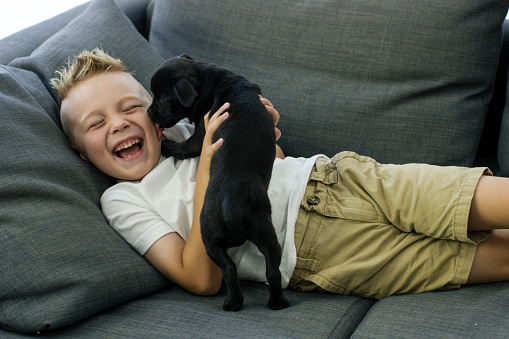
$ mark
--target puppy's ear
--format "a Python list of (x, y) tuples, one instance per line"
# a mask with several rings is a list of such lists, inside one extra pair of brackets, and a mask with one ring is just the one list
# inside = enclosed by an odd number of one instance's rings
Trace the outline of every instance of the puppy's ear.
[(178, 98), (183, 105), (187, 108), (191, 107), (198, 95), (197, 91), (195, 89), (192, 85), (187, 78), (182, 78), (175, 84), (174, 90)]

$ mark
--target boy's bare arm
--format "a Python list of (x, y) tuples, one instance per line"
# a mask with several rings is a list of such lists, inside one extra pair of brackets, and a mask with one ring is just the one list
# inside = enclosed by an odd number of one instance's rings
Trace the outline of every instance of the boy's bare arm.
[[(227, 113), (223, 114), (230, 105), (225, 104), (211, 117), (210, 122), (207, 118), (208, 114), (205, 115), (206, 135), (204, 141), (199, 165), (197, 171), (192, 226), (187, 243), (176, 233), (167, 234), (155, 242), (144, 255), (149, 262), (168, 278), (184, 288), (196, 294), (205, 295), (215, 294), (221, 288), (222, 276), (221, 270), (210, 259), (207, 254), (201, 238), (200, 221), (200, 216), (209, 179), (210, 161), (214, 153), (225, 141), (221, 139), (212, 144), (212, 136), (222, 122), (228, 117)], [(279, 121), (279, 114), (267, 99), (260, 98), (272, 116), (275, 124)], [(280, 147), (276, 144), (276, 156), (284, 159), (284, 155)], [(275, 128), (276, 140), (282, 135), (279, 129)]]
[(284, 159), (285, 157), (285, 155), (280, 146), (276, 144), (276, 158)]
[(209, 179), (210, 160), (215, 151), (220, 147), (224, 140), (220, 139), (212, 145), (212, 136), (219, 125), (229, 116), (223, 113), (229, 106), (224, 104), (211, 118), (209, 122), (206, 117), (205, 124), (207, 132), (204, 141), (200, 161), (197, 172), (192, 226), (187, 243), (176, 233), (170, 233), (156, 241), (145, 254), (145, 258), (151, 262), (157, 269), (170, 279), (182, 287), (194, 293), (204, 295), (216, 294), (221, 286), (222, 276), (220, 269), (210, 259), (207, 254), (201, 238), (200, 221), (200, 215)]

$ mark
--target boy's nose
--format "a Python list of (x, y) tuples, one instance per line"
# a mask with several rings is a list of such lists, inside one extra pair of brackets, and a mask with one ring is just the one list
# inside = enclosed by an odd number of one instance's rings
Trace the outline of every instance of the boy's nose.
[(121, 131), (129, 127), (130, 125), (129, 121), (122, 117), (116, 118), (112, 125), (112, 127), (113, 133)]

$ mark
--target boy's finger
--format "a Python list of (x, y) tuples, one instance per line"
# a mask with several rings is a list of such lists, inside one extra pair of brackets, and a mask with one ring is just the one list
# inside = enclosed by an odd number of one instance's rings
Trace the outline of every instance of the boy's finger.
[(217, 117), (223, 114), (230, 106), (230, 104), (229, 103), (225, 103), (213, 114), (210, 120), (217, 119)]
[(224, 103), (211, 117), (210, 114), (211, 111), (210, 111), (205, 114), (204, 119), (205, 125), (207, 129), (208, 125), (224, 112), (230, 105), (229, 103)]
[(263, 105), (264, 104), (266, 106), (274, 107), (272, 103), (267, 99), (261, 96), (260, 95), (260, 99)]
[(280, 116), (277, 110), (274, 108), (270, 106), (267, 105), (265, 106), (267, 110), (272, 117), (275, 126), (279, 122)]
[(205, 129), (207, 129), (209, 124), (209, 117), (210, 111), (209, 111), (204, 115), (203, 119), (205, 127)]
[(210, 123), (207, 129), (206, 136), (207, 137), (212, 138), (212, 136), (218, 128), (223, 121), (227, 118), (228, 118), (229, 114), (228, 112), (225, 112), (217, 118), (210, 122)]
[(273, 129), (275, 129), (276, 141), (278, 141), (282, 134), (280, 130), (276, 127)]
[(217, 149), (219, 149), (224, 142), (224, 139), (222, 138), (218, 139), (211, 147), (213, 152), (217, 151)]

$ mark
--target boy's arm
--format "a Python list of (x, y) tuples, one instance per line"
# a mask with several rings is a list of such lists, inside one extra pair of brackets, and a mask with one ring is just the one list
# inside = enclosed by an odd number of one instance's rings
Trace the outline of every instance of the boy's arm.
[[(209, 179), (210, 161), (214, 153), (222, 144), (225, 140), (219, 139), (216, 143), (212, 144), (212, 136), (222, 122), (228, 117), (227, 113), (223, 114), (230, 105), (224, 104), (208, 121), (206, 113), (205, 121), (206, 133), (203, 144), (199, 165), (197, 170), (192, 227), (187, 243), (176, 233), (170, 233), (162, 237), (151, 246), (144, 256), (157, 269), (167, 277), (182, 287), (196, 294), (209, 295), (217, 293), (221, 286), (222, 274), (219, 268), (210, 259), (207, 254), (201, 238), (200, 221), (200, 216)], [(279, 119), (279, 113), (267, 99), (260, 98), (272, 116), (275, 126)], [(280, 147), (276, 145), (276, 156), (284, 159), (284, 155)], [(276, 140), (282, 135), (279, 129), (275, 128)]]
[(192, 227), (188, 238), (187, 243), (176, 233), (167, 234), (155, 242), (144, 255), (160, 272), (182, 287), (196, 294), (208, 295), (217, 293), (221, 286), (222, 276), (220, 269), (210, 259), (207, 254), (201, 238), (200, 221), (200, 215), (209, 179), (210, 161), (214, 153), (222, 144), (225, 140), (219, 139), (216, 143), (212, 144), (212, 136), (220, 124), (228, 117), (228, 113), (222, 114), (230, 106), (225, 103), (209, 120), (205, 119), (205, 124), (207, 132), (204, 140), (199, 165), (197, 170)]
[(285, 157), (285, 155), (280, 146), (276, 144), (276, 158), (284, 159)]

